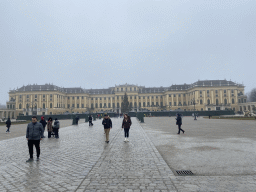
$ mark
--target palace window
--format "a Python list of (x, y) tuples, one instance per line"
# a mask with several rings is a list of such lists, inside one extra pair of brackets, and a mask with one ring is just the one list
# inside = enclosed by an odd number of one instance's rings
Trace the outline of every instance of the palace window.
[(208, 99), (207, 102), (208, 105), (210, 105), (210, 99)]
[(169, 106), (173, 105), (172, 104), (172, 102), (169, 102)]
[(136, 99), (136, 96), (134, 96), (134, 99)]
[(29, 95), (27, 95), (27, 98), (29, 98)]
[(98, 108), (98, 103), (95, 103), (95, 108)]
[(171, 94), (169, 94), (169, 97), (171, 97)]
[(50, 103), (50, 108), (52, 108), (52, 103)]
[(147, 102), (147, 107), (151, 106), (150, 105), (150, 102)]
[(216, 99), (216, 105), (219, 105), (218, 99)]
[(156, 102), (156, 106), (159, 106), (158, 103), (159, 102)]
[(176, 102), (174, 102), (174, 106), (176, 106)]
[(132, 91), (132, 88), (130, 88), (130, 91)]
[(19, 105), (19, 109), (22, 109), (22, 105), (20, 103)]
[(74, 96), (72, 98), (74, 101)]
[(203, 104), (203, 102), (201, 98), (200, 100), (200, 104)]
[(143, 99), (145, 99), (145, 96), (143, 96)]
[(43, 103), (43, 109), (45, 109), (45, 103)]
[(132, 96), (130, 96), (130, 99), (132, 99)]
[(69, 105), (68, 103), (67, 108), (70, 108), (70, 104)]
[(111, 103), (108, 103), (108, 108), (112, 107), (111, 106)]
[(224, 93), (226, 93), (226, 90), (224, 90)]
[(73, 103), (72, 105), (73, 109), (75, 107)]
[(200, 94), (202, 94), (202, 91), (200, 91)]
[(236, 103), (235, 102), (233, 98), (232, 99), (232, 104)]
[(84, 99), (84, 96), (82, 96), (82, 99)]
[(207, 90), (207, 94), (209, 94), (209, 90)]
[(93, 104), (91, 104), (91, 108), (94, 108)]
[(143, 102), (143, 107), (145, 107), (145, 102)]
[(123, 88), (121, 88), (121, 91), (123, 91)]
[(77, 108), (79, 108), (79, 104), (77, 104)]
[(106, 100), (106, 97), (104, 97), (104, 100)]
[(100, 103), (100, 108), (102, 108), (102, 103)]
[(224, 104), (227, 104), (227, 99), (224, 99)]
[(177, 95), (180, 97), (181, 97), (181, 94)]
[(173, 97), (176, 97), (176, 94), (173, 94)]

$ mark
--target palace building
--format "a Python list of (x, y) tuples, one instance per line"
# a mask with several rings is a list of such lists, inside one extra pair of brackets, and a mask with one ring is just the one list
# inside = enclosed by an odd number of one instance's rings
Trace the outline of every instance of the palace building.
[(172, 85), (168, 87), (147, 87), (127, 84), (121, 85), (117, 85), (104, 89), (86, 89), (75, 87), (77, 88), (64, 88), (49, 84), (41, 85), (29, 85), (9, 91), (9, 100), (7, 103), (7, 110), (14, 110), (14, 115), (42, 115), (70, 113), (99, 112), (114, 112), (121, 113), (121, 106), (122, 100), (126, 92), (132, 111), (150, 110), (151, 111), (174, 110), (179, 109), (189, 111), (195, 110), (199, 111), (204, 110), (232, 110), (236, 111), (243, 110), (239, 104), (242, 103), (246, 103), (247, 98), (244, 94), (244, 86), (227, 80), (208, 80), (200, 81), (200, 80), (192, 84)]

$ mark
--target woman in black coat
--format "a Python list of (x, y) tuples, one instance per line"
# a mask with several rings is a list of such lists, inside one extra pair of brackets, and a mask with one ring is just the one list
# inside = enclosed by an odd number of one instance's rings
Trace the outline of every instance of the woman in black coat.
[(10, 131), (11, 121), (9, 117), (7, 121), (6, 120), (6, 125), (7, 129), (6, 133), (10, 133)]
[(122, 124), (122, 130), (124, 127), (125, 138), (124, 142), (125, 140), (125, 142), (130, 140), (128, 139), (129, 137), (129, 130), (132, 123), (130, 117), (126, 114), (125, 113), (124, 118)]
[(178, 133), (176, 134), (180, 134), (180, 131), (182, 131), (184, 135), (184, 131), (185, 132), (182, 128), (181, 130), (182, 120), (182, 119), (180, 114), (177, 114), (176, 123), (177, 126), (178, 124)]

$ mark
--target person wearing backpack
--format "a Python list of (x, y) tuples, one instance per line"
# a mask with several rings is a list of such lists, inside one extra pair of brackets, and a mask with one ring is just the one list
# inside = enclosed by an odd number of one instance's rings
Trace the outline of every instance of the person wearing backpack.
[(88, 121), (89, 119), (89, 126), (93, 126), (92, 120), (92, 116), (90, 114)]
[(57, 118), (55, 118), (55, 123), (54, 121), (53, 129), (55, 134), (55, 138), (58, 139), (59, 137), (59, 132), (58, 134), (59, 130), (60, 124)]
[(181, 130), (182, 120), (182, 119), (180, 114), (177, 114), (176, 123), (177, 126), (178, 124), (178, 133), (176, 134), (180, 134), (180, 131), (182, 131), (184, 135), (184, 131), (185, 132), (182, 128)]

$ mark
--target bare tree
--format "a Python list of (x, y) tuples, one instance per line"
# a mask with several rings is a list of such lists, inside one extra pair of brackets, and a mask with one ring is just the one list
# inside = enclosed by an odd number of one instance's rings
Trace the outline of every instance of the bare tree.
[(256, 88), (254, 88), (248, 93), (249, 99), (249, 101), (252, 102), (256, 102)]

